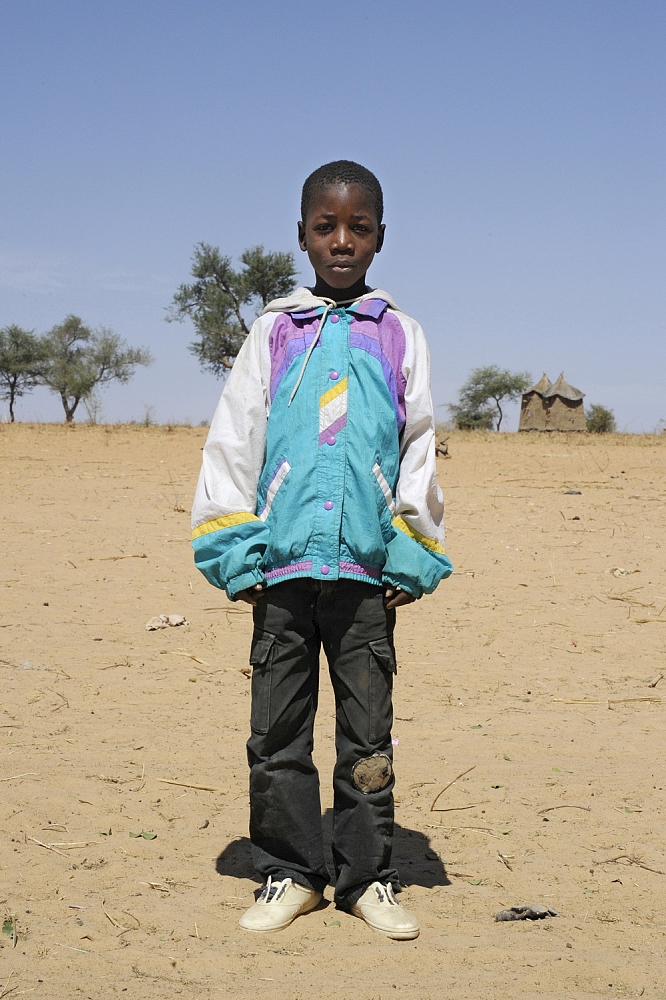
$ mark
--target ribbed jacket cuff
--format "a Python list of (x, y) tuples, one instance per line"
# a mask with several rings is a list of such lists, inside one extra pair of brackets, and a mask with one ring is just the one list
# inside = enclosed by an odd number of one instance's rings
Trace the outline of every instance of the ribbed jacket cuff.
[(265, 584), (265, 577), (262, 569), (256, 569), (240, 575), (229, 580), (226, 585), (226, 591), (228, 598), (232, 601), (237, 600), (236, 595), (241, 591), (252, 587), (258, 584)]

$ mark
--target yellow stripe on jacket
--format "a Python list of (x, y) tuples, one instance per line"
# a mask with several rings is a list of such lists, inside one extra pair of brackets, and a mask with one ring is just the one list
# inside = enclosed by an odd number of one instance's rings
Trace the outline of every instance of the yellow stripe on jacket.
[(241, 512), (234, 514), (226, 515), (204, 523), (192, 530), (192, 540), (209, 533), (238, 525), (247, 522), (260, 520), (257, 516), (248, 512)]
[(422, 534), (404, 521), (402, 517), (397, 517), (392, 522), (393, 526), (407, 535), (427, 549), (438, 554), (445, 554), (444, 550), (439, 542)]

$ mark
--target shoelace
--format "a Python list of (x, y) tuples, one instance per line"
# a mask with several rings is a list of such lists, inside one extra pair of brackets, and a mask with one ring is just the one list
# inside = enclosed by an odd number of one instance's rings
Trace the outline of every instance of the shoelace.
[(286, 878), (278, 882), (272, 882), (272, 876), (269, 876), (267, 882), (263, 887), (257, 902), (267, 904), (278, 901), (284, 894), (288, 888), (292, 883), (292, 879)]
[(334, 300), (318, 296), (326, 305), (315, 335), (307, 351), (297, 380), (289, 399), (288, 406), (290, 406), (294, 398), (304, 376), (307, 365), (314, 350), (318, 342), (328, 314), (334, 307), (350, 305), (359, 301), (363, 296), (337, 302)]
[(388, 882), (385, 886), (380, 883), (376, 883), (374, 886), (375, 892), (378, 898), (378, 902), (381, 903), (387, 902), (391, 905), (400, 905), (395, 896), (392, 885)]

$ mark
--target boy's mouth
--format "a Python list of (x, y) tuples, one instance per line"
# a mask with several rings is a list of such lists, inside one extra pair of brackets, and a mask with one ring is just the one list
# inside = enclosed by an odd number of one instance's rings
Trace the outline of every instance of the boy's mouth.
[(329, 265), (330, 269), (338, 271), (347, 271), (353, 269), (354, 266), (352, 262), (342, 261), (337, 261)]

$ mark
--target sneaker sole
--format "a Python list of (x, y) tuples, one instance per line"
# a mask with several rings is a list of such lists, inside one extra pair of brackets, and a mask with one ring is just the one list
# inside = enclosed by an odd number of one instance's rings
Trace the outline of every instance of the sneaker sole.
[(420, 933), (420, 929), (405, 931), (395, 931), (386, 929), (373, 923), (362, 913), (353, 909), (348, 912), (362, 920), (373, 930), (383, 935), (395, 940), (411, 940), (417, 938)]

